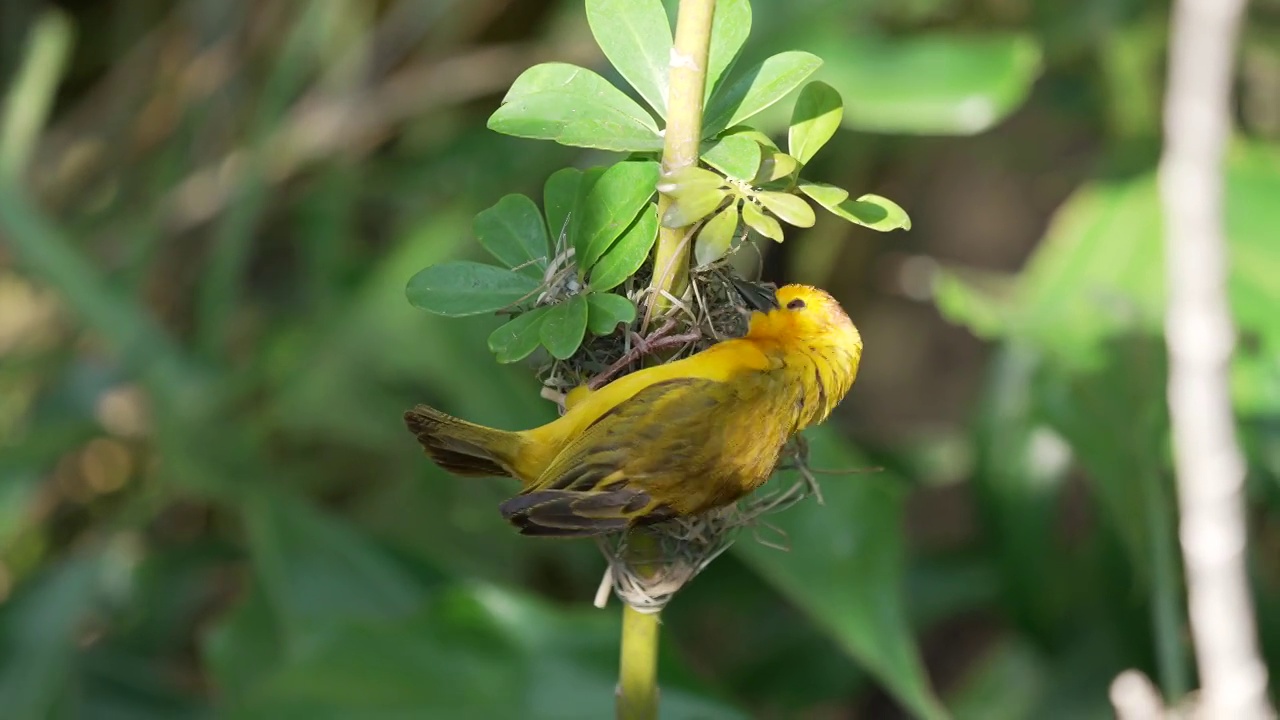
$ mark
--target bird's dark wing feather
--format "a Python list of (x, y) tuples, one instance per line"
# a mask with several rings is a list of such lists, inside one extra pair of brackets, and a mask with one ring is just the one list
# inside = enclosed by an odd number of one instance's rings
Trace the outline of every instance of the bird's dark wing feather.
[(760, 381), (727, 383), (700, 378), (680, 378), (656, 383), (604, 414), (553, 461), (540, 479), (520, 495), (502, 504), (503, 515), (526, 534), (579, 536), (610, 532), (643, 522), (654, 522), (727, 504), (753, 489), (770, 475), (786, 436), (770, 419), (778, 417), (777, 401)]

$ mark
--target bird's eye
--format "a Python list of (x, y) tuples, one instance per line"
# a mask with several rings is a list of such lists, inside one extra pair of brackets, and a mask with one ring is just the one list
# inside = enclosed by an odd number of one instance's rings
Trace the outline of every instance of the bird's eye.
[(801, 299), (797, 298), (792, 300), (786, 305), (787, 309), (792, 310), (797, 310), (805, 308), (806, 306), (805, 302)]

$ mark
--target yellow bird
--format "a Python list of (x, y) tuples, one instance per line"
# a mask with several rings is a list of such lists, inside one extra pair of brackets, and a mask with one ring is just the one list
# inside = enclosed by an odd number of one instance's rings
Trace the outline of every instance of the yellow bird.
[(565, 415), (547, 424), (515, 433), (470, 423), (421, 404), (404, 415), (407, 425), (437, 465), (455, 474), (469, 476), (510, 476), (522, 482), (522, 492), (499, 506), (504, 517), (526, 535), (571, 537), (595, 535), (702, 512), (732, 503), (762, 485), (772, 474), (785, 444), (796, 432), (825, 420), (855, 381), (863, 346), (859, 332), (838, 303), (826, 291), (803, 285), (787, 285), (770, 294), (742, 283), (738, 290), (755, 308), (745, 337), (723, 341), (685, 359), (629, 373), (592, 392), (580, 387), (569, 395)]

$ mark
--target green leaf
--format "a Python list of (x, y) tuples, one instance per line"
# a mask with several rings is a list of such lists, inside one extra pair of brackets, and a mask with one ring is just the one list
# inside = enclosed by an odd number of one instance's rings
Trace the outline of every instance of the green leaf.
[[(824, 503), (804, 502), (767, 519), (782, 531), (789, 551), (783, 552), (745, 537), (735, 544), (732, 551), (832, 636), (840, 646), (876, 677), (914, 716), (932, 720), (948, 717), (931, 689), (912, 636), (904, 594), (905, 555), (902, 525), (905, 491), (900, 481), (877, 474), (851, 481), (846, 477), (823, 482)], [(846, 449), (846, 445), (828, 425), (809, 432), (813, 468), (845, 468), (867, 466), (865, 460)]]
[(816, 81), (808, 83), (801, 91), (794, 107), (788, 134), (788, 152), (802, 164), (807, 164), (817, 152), (823, 146), (834, 136), (843, 116), (843, 102), (839, 93), (826, 83)]
[(563, 360), (571, 357), (581, 344), (584, 337), (587, 323), (588, 309), (585, 297), (581, 294), (549, 307), (540, 327), (540, 338), (542, 343), (555, 358)]
[(721, 175), (706, 169), (690, 165), (662, 175), (656, 189), (661, 193), (675, 197), (719, 189), (727, 187), (725, 180)]
[(600, 292), (610, 290), (621, 284), (635, 273), (646, 260), (658, 234), (657, 206), (650, 202), (632, 224), (617, 241), (604, 257), (595, 264), (589, 274), (589, 286), (594, 290)]
[[(234, 717), (336, 720), (348, 718), (457, 718), (461, 720), (517, 717), (523, 720), (592, 720), (613, 715), (618, 616), (591, 610), (569, 611), (521, 594), (486, 585), (450, 587), (408, 619), (339, 624), (316, 633), (312, 642), (271, 671)], [(743, 720), (746, 716), (708, 698), (673, 656), (664, 656), (659, 663), (663, 717), (672, 720)]]
[(281, 660), (283, 640), (279, 625), (265, 596), (261, 583), (253, 585), (231, 610), (222, 614), (203, 637), (202, 653), (204, 661), (216, 683), (226, 708), (235, 717), (253, 691)]
[(790, 155), (782, 152), (768, 152), (765, 156), (754, 182), (758, 187), (784, 180), (788, 180), (796, 173), (800, 166), (798, 161)]
[(523, 313), (495, 329), (488, 338), (488, 347), (495, 355), (498, 362), (504, 364), (517, 362), (526, 358), (536, 350), (540, 343), (540, 328), (549, 307), (539, 307)]
[(741, 49), (750, 33), (752, 21), (752, 14), (749, 0), (717, 0), (714, 11), (711, 42), (709, 50), (708, 68), (704, 92), (704, 107), (720, 87), (739, 56)]
[(1117, 536), (1121, 538), (1129, 555), (1134, 583), (1145, 590), (1162, 564), (1151, 553), (1158, 551), (1167, 552), (1165, 567), (1173, 574), (1166, 562), (1176, 563), (1176, 546), (1160, 548), (1157, 544), (1176, 543), (1176, 529), (1173, 522), (1172, 487), (1168, 480), (1165, 347), (1157, 336), (1138, 333), (1118, 335), (1108, 341), (1102, 354), (1106, 361), (1098, 367), (1055, 368), (1056, 372), (1040, 374), (1036, 390), (1040, 413), (1069, 444), (1092, 482), (1093, 492)]
[(707, 190), (686, 192), (677, 197), (673, 197), (673, 201), (662, 218), (662, 225), (669, 228), (678, 228), (685, 227), (699, 221), (715, 211), (729, 194), (727, 189), (711, 189)]
[(476, 215), (473, 224), (473, 230), (481, 245), (497, 259), (508, 267), (540, 280), (548, 264), (548, 241), (546, 229), (542, 217), (533, 201), (523, 194), (508, 194), (499, 200), (496, 204)]
[(712, 142), (702, 154), (701, 159), (724, 174), (747, 182), (755, 177), (760, 166), (762, 154), (761, 146), (754, 140), (741, 134), (729, 135)]
[(1130, 180), (1089, 183), (1078, 190), (1060, 208), (1051, 221), (1045, 237), (1010, 288), (999, 287), (999, 296), (953, 275), (956, 286), (951, 295), (965, 293), (985, 296), (989, 300), (969, 305), (982, 310), (988, 322), (987, 330), (998, 336), (1018, 336), (1051, 357), (1056, 363), (1072, 367), (1096, 367), (1106, 361), (1101, 346), (1110, 336), (1142, 330), (1158, 333), (1163, 321), (1164, 274), (1159, 203), (1154, 174)]
[(994, 553), (1013, 618), (1034, 637), (1052, 637), (1060, 618), (1068, 614), (1079, 574), (1058, 541), (1054, 519), (1060, 510), (1067, 472), (1071, 469), (1071, 451), (1060, 435), (1047, 426), (1039, 415), (1035, 395), (1035, 378), (1044, 366), (1042, 354), (1022, 343), (998, 344), (980, 398), (972, 436), (976, 462), (970, 474), (981, 529)]
[(863, 131), (952, 135), (968, 135), (986, 131), (1022, 104), (1041, 71), (1041, 50), (1034, 39), (1020, 35), (997, 35), (979, 36), (947, 32), (881, 40), (870, 37), (850, 38), (846, 32), (832, 30), (814, 37), (807, 46), (824, 59), (824, 66), (814, 79), (824, 80), (849, 101), (841, 121), (845, 127)]
[(428, 267), (420, 271), (411, 278), (405, 291), (411, 305), (435, 314), (457, 317), (495, 312), (532, 297), (540, 285), (540, 280), (504, 268), (468, 261), (454, 261)]
[(778, 221), (764, 213), (756, 203), (749, 201), (743, 202), (742, 215), (743, 221), (756, 232), (777, 242), (782, 242), (784, 238), (784, 233)]
[(813, 209), (804, 199), (789, 193), (764, 191), (756, 194), (756, 198), (767, 209), (782, 220), (796, 227), (812, 227), (816, 219)]
[(777, 102), (798, 86), (823, 63), (817, 55), (799, 51), (788, 51), (771, 56), (747, 71), (738, 79), (712, 98), (705, 114), (703, 136), (707, 138), (713, 137), (729, 126), (742, 122)]
[(524, 708), (530, 680), (523, 662), (514, 655), (516, 648), (484, 615), (462, 614), (433, 604), (404, 622), (378, 621), (335, 625), (320, 632), (278, 669), (266, 676), (246, 707), (245, 717), (380, 717), (497, 718), (518, 716)]
[(670, 23), (661, 0), (586, 0), (586, 14), (593, 35), (604, 54), (623, 77), (662, 117), (666, 117), (666, 106), (670, 57), (673, 41)]
[(559, 239), (567, 241), (567, 223), (577, 201), (579, 187), (584, 173), (576, 168), (568, 167), (557, 171), (549, 176), (544, 186), (544, 207), (548, 230), (553, 241), (552, 246), (557, 247)]
[(855, 200), (847, 199), (834, 206), (824, 206), (832, 213), (850, 222), (883, 232), (899, 229), (909, 230), (911, 226), (910, 218), (902, 208), (892, 201), (874, 194), (866, 194)]
[(564, 145), (627, 152), (652, 152), (661, 150), (663, 142), (651, 115), (601, 76), (587, 69), (563, 63), (545, 63), (529, 68), (516, 79), (500, 106), (489, 118), (488, 127), (497, 132), (519, 137), (552, 140)]
[(99, 600), (100, 576), (103, 566), (99, 555), (72, 558), (43, 569), (36, 577), (25, 582), (0, 610), (0, 654), (6, 661), (0, 664), (0, 704), (7, 718), (53, 718), (55, 705), (72, 689), (67, 684), (85, 621)]
[[(956, 720), (1018, 720), (1043, 716), (1037, 714), (1037, 701), (1041, 701), (1049, 672), (1043, 658), (1029, 642), (1019, 639), (1000, 639), (980, 654), (966, 671), (963, 682), (950, 692), (947, 705), (953, 710)], [(1064, 713), (1061, 717), (1092, 717), (1081, 715), (1068, 715)]]
[(695, 259), (697, 267), (704, 267), (727, 255), (737, 230), (739, 217), (736, 202), (718, 213), (702, 227), (697, 237), (695, 247)]
[(732, 135), (739, 136), (751, 139), (757, 142), (763, 148), (777, 152), (781, 151), (776, 143), (765, 133), (753, 127), (745, 125), (734, 125), (724, 131), (721, 135), (726, 136)]
[(337, 620), (383, 618), (406, 615), (415, 609), (424, 596), (424, 587), (356, 529), (316, 508), (298, 497), (263, 490), (247, 500), (244, 515), (255, 572), (278, 619), (288, 633), (289, 645), (293, 647), (315, 627)]
[(653, 161), (624, 161), (608, 167), (591, 188), (579, 213), (579, 221), (574, 224), (575, 233), (573, 237), (577, 264), (581, 271), (586, 272), (607, 252), (614, 242), (633, 222), (644, 206), (655, 193), (659, 174), (659, 164)]
[(617, 330), (618, 325), (629, 325), (635, 320), (637, 313), (636, 305), (628, 298), (622, 295), (605, 292), (594, 292), (587, 295), (588, 313), (587, 328), (593, 335), (602, 336), (610, 335)]
[(837, 207), (848, 198), (849, 194), (846, 190), (826, 183), (807, 181), (802, 181), (797, 184), (800, 190), (828, 210)]

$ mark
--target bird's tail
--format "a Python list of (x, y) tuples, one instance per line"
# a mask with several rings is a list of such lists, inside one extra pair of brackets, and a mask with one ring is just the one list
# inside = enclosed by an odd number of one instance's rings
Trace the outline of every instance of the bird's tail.
[(404, 418), (407, 426), (424, 448), (428, 456), (440, 467), (454, 474), (466, 476), (498, 476), (515, 477), (513, 467), (524, 440), (519, 433), (496, 429), (464, 421), (424, 405), (420, 405), (405, 413)]

